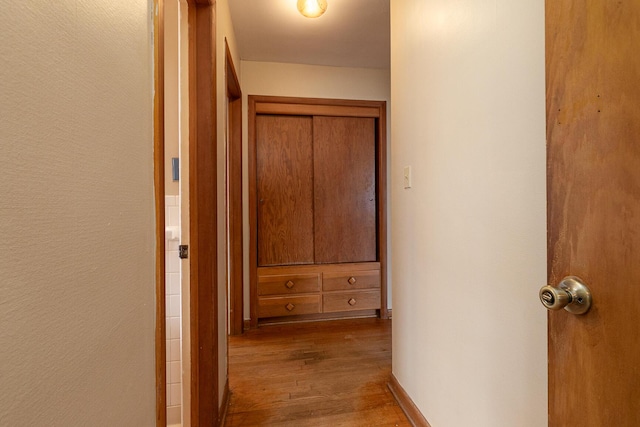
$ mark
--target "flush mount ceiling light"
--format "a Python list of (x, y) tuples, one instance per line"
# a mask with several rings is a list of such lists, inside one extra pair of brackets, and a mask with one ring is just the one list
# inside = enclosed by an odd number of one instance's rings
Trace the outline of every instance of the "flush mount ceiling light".
[(310, 18), (315, 18), (321, 16), (326, 11), (327, 7), (327, 0), (297, 0), (297, 7), (300, 13), (304, 16)]

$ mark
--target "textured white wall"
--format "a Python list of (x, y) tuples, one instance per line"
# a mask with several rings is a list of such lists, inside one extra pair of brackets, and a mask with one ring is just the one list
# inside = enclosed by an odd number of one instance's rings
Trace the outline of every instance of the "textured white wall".
[(3, 173), (0, 195), (0, 371), (0, 426), (153, 426), (155, 421), (154, 332), (154, 239), (152, 104), (151, 7), (147, 0), (62, 0), (51, 2), (31, 0), (3, 2), (0, 12), (0, 145)]
[[(249, 320), (249, 252), (248, 193), (248, 162), (247, 158), (248, 142), (247, 113), (247, 95), (289, 96), (293, 97), (326, 98), (387, 101), (387, 124), (390, 116), (390, 70), (376, 69), (333, 67), (297, 64), (242, 61), (243, 121), (243, 163), (244, 197), (243, 202), (245, 207), (244, 218), (245, 279), (244, 296), (244, 317)], [(387, 128), (387, 148), (388, 154), (391, 146), (390, 127), (388, 123)], [(388, 307), (391, 308), (391, 280), (388, 280)], [(390, 279), (391, 266), (388, 269)]]
[[(544, 2), (493, 0), (409, 0), (391, 2), (392, 165), (392, 247), (394, 312), (393, 317), (393, 372), (433, 427), (477, 427), (546, 426), (546, 315), (537, 298), (538, 288), (546, 282), (544, 15)], [(412, 165), (413, 189), (403, 189), (403, 166)]]

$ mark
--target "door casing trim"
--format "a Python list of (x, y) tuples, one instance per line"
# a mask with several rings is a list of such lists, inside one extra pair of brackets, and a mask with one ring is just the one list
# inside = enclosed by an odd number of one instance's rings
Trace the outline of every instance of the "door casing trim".
[(156, 311), (155, 326), (155, 358), (156, 426), (166, 426), (166, 324), (165, 317), (166, 313), (165, 294), (165, 222), (164, 195), (165, 191), (164, 178), (164, 62), (164, 0), (154, 0), (154, 14), (153, 18), (154, 36), (153, 41), (154, 59), (154, 180), (156, 238), (155, 271)]
[(228, 134), (226, 175), (228, 191), (226, 207), (228, 217), (227, 232), (229, 237), (227, 254), (229, 268), (228, 277), (231, 309), (227, 312), (232, 313), (229, 319), (230, 335), (237, 335), (242, 334), (244, 321), (243, 294), (243, 217), (242, 192), (242, 92), (227, 40), (225, 38), (225, 75), (228, 107), (227, 130)]

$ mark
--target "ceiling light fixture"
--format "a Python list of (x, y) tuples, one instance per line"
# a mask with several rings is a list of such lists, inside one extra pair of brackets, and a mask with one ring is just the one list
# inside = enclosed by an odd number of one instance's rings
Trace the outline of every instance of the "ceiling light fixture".
[(326, 11), (327, 7), (327, 0), (297, 0), (297, 7), (300, 13), (304, 16), (310, 18), (315, 18), (321, 16)]

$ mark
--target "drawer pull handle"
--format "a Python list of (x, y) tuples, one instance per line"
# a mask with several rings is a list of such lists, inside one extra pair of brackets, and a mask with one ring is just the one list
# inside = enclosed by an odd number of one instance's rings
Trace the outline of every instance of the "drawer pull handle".
[(352, 299), (349, 299), (348, 303), (349, 305), (354, 306), (356, 304), (356, 300), (354, 298), (350, 298)]
[(352, 285), (356, 283), (356, 281), (357, 281), (355, 277), (351, 276), (348, 280), (348, 283)]
[(288, 311), (292, 311), (295, 307), (295, 305), (291, 303), (288, 303), (285, 307)]
[(295, 283), (293, 281), (289, 280), (285, 285), (288, 289), (292, 289), (294, 287)]

